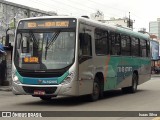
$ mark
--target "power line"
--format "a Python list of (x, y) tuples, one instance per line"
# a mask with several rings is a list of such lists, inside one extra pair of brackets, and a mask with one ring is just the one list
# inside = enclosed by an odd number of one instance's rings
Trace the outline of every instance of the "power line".
[[(63, 7), (63, 9), (60, 8), (60, 6), (58, 7), (55, 4), (52, 4), (53, 1), (52, 2), (50, 2), (50, 5), (47, 4), (45, 2), (42, 2), (38, 0), (34, 1), (34, 4), (35, 2), (39, 4), (44, 5), (48, 7), (53, 8), (53, 6), (61, 11), (64, 11), (64, 13), (67, 13), (68, 14), (67, 12), (71, 13), (71, 12), (69, 12), (70, 10)], [(80, 13), (78, 11), (80, 11), (80, 10), (76, 10), (76, 11), (74, 11), (74, 13)], [(71, 7), (70, 5), (67, 4), (64, 5), (68, 7)], [(85, 11), (86, 14), (86, 10), (81, 9), (81, 10)], [(80, 8), (74, 7), (74, 8), (79, 9)], [(55, 1), (57, 3), (57, 1)], [(58, 2), (59, 4), (60, 2)], [(50, 6), (51, 5), (51, 6)], [(54, 9), (55, 10), (55, 9)]]
[(108, 7), (115, 10), (115, 9), (119, 11), (127, 12), (129, 11), (124, 10), (114, 7), (110, 6), (105, 4), (105, 5), (101, 3), (90, 0), (87, 0), (93, 3), (98, 4), (105, 7), (105, 8)]
[[(92, 10), (93, 10), (95, 11), (91, 13), (94, 13), (97, 9), (90, 7), (85, 4), (82, 5), (82, 3), (81, 3), (77, 1), (68, 0), (68, 1), (76, 3), (81, 4), (83, 8), (85, 6), (88, 8)], [(109, 17), (111, 17), (107, 14), (104, 15)], [(105, 13), (107, 12), (103, 11), (101, 12)], [(109, 15), (114, 15), (112, 14), (111, 14)]]
[[(44, 2), (42, 2), (38, 0), (34, 1), (35, 0), (31, 0), (33, 3), (42, 5), (47, 7), (48, 9), (48, 6), (50, 10), (51, 8), (54, 12), (55, 10), (53, 7), (54, 5), (51, 6), (47, 4)], [(60, 10), (65, 12), (65, 10), (60, 8), (57, 9), (61, 9)], [(56, 7), (56, 6), (55, 5), (55, 7)]]
[[(104, 8), (104, 9), (108, 8), (109, 9), (114, 9), (112, 10), (117, 11), (124, 14), (125, 12), (125, 14), (129, 12), (128, 10), (120, 9), (116, 7), (111, 6), (104, 4), (101, 2), (96, 2), (91, 0), (87, 0), (90, 1), (92, 3), (96, 4), (97, 5), (101, 5), (99, 6)], [(123, 17), (120, 15), (116, 12), (115, 12), (111, 14), (116, 16)], [(104, 13), (108, 13), (109, 10), (106, 10)], [(106, 11), (107, 11), (108, 12), (106, 12)], [(115, 14), (116, 13), (118, 14)]]
[[(49, 7), (49, 9), (51, 9), (55, 11), (58, 10), (67, 14), (74, 13), (76, 15), (81, 13), (83, 15), (87, 13), (89, 14), (94, 13), (95, 10), (96, 12), (96, 9), (88, 6), (86, 5), (87, 4), (83, 5), (79, 2), (77, 2), (69, 0), (63, 2), (54, 0), (50, 1), (49, 3), (51, 4), (47, 4), (46, 2), (43, 2), (39, 0), (32, 0), (32, 3), (41, 5), (47, 8)], [(116, 14), (112, 13), (112, 14), (107, 11), (109, 10), (106, 10), (102, 12), (106, 14), (103, 15), (110, 17), (109, 15), (110, 15), (114, 16), (112, 15), (119, 16)], [(81, 4), (82, 7), (81, 8), (77, 7), (76, 8), (77, 4)], [(61, 5), (62, 3), (65, 7), (66, 5), (66, 7), (61, 8), (60, 4)], [(70, 10), (70, 8), (74, 8), (77, 10), (73, 10), (75, 11)], [(52, 3), (54, 2), (53, 1), (56, 3), (58, 3), (57, 5)], [(28, 6), (30, 6), (34, 7), (33, 6), (32, 4), (30, 5)], [(91, 1), (89, 4), (92, 3)], [(85, 5), (86, 7), (86, 8), (84, 7)], [(68, 9), (66, 8), (67, 6), (68, 8)], [(72, 4), (74, 3), (75, 5)], [(53, 7), (54, 5), (54, 9)], [(66, 2), (68, 3), (65, 3)], [(38, 8), (39, 10), (39, 7)], [(85, 9), (82, 9), (83, 8)]]
[[(54, 11), (57, 10), (63, 12), (68, 15), (68, 14), (73, 13), (76, 15), (81, 13), (83, 16), (85, 14), (82, 14), (85, 13), (86, 15), (86, 13), (90, 14), (95, 12), (92, 11), (96, 11), (96, 9), (91, 7), (92, 6), (87, 6), (87, 4), (94, 4), (98, 6), (98, 4), (101, 8), (101, 11), (105, 14), (103, 15), (108, 17), (117, 16), (121, 16), (119, 15), (114, 13), (110, 13), (107, 11), (110, 11), (105, 9), (107, 8), (111, 8), (115, 10), (121, 11), (125, 11), (126, 12), (125, 10), (120, 9), (107, 5), (101, 4), (103, 3), (96, 2), (92, 0), (87, 0), (90, 2), (86, 4), (82, 4), (84, 3), (78, 1), (68, 0), (63, 2), (55, 0), (54, 0), (50, 1), (49, 3), (51, 4), (47, 4), (46, 2), (43, 2), (39, 0), (33, 0), (31, 1), (35, 4), (38, 4), (46, 7)], [(59, 5), (63, 4), (64, 6), (67, 6), (65, 7), (61, 8), (62, 7), (55, 4), (53, 4), (53, 1), (54, 1), (54, 2), (59, 4)], [(143, 20), (141, 18), (132, 12), (131, 14), (133, 14), (133, 15), (138, 17), (139, 18), (140, 18), (139, 20), (144, 21), (145, 20), (146, 21), (143, 17), (144, 20)], [(82, 7), (80, 8), (77, 7), (77, 4), (81, 4)], [(74, 10), (74, 13), (71, 9), (70, 11), (70, 8), (74, 8), (77, 10)], [(88, 7), (87, 8), (87, 10), (86, 10), (84, 6)], [(68, 9), (66, 8), (67, 7), (68, 7)], [(82, 11), (84, 12), (82, 13)], [(68, 3), (65, 3), (66, 2)], [(76, 5), (73, 5), (74, 4)], [(82, 9), (83, 8), (85, 9)], [(109, 16), (110, 15), (112, 16)]]
[(78, 10), (86, 12), (86, 10), (73, 6), (69, 4), (67, 4), (63, 2), (54, 0), (55, 1), (58, 3), (68, 6), (72, 8), (78, 9)]
[[(109, 12), (109, 10), (106, 10), (106, 6), (104, 7), (104, 6), (100, 6), (100, 9), (98, 8), (95, 9), (95, 8), (92, 8), (93, 7), (87, 6), (91, 4), (96, 4), (92, 2), (91, 0), (90, 3), (86, 3), (84, 4), (82, 2), (79, 2), (79, 1), (74, 1), (74, 0), (72, 1), (72, 0), (66, 0), (71, 2), (71, 5), (72, 3), (78, 3), (78, 4), (81, 4), (82, 7), (86, 6), (87, 8), (90, 8), (91, 10), (94, 10), (94, 12), (90, 12), (90, 13), (94, 13), (96, 10), (99, 10), (103, 12), (105, 16), (112, 17), (112, 16), (118, 16), (118, 17), (122, 17), (121, 15)], [(97, 4), (96, 5), (97, 6)], [(83, 5), (82, 5), (83, 4)], [(87, 11), (88, 12), (88, 11)], [(110, 16), (109, 16), (110, 15)]]
[[(80, 13), (78, 11), (82, 12), (83, 10), (85, 13), (90, 13), (90, 14), (95, 12), (93, 12), (93, 10), (96, 11), (96, 9), (95, 8), (92, 8), (85, 5), (87, 7), (87, 10), (81, 8), (78, 8), (78, 7), (72, 5), (70, 5), (76, 2), (75, 1), (74, 2), (73, 1), (67, 0), (67, 1), (70, 1), (71, 4), (66, 4), (65, 2), (57, 1), (56, 0), (53, 0), (61, 4), (65, 5), (64, 5), (72, 8), (75, 8), (78, 9), (77, 13)], [(104, 15), (110, 17), (108, 14), (108, 13)], [(109, 15), (111, 15), (113, 16), (113, 13)], [(88, 8), (90, 8), (90, 10), (88, 10)], [(103, 13), (107, 13), (103, 11)], [(81, 6), (84, 6), (84, 5), (81, 5)], [(81, 4), (80, 2), (79, 4)], [(116, 16), (118, 16), (117, 14)], [(74, 12), (76, 12), (74, 11)], [(52, 2), (53, 2), (53, 1)], [(51, 2), (50, 2), (51, 3)], [(76, 3), (77, 3), (77, 2)], [(92, 11), (91, 11), (92, 10)]]

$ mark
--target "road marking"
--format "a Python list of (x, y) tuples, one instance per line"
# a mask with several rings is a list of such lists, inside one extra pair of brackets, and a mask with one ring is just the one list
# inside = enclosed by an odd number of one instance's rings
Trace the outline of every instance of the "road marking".
[(154, 120), (160, 120), (160, 117), (155, 117), (157, 118), (151, 119)]

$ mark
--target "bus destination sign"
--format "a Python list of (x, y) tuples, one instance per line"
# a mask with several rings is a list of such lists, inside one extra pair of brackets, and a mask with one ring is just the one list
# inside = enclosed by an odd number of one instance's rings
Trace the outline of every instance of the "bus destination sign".
[(39, 29), (43, 28), (41, 29), (45, 28), (43, 29), (50, 28), (72, 28), (76, 26), (76, 20), (74, 19), (63, 19), (65, 20), (61, 19), (43, 19), (39, 20), (29, 20), (21, 21), (19, 24), (18, 29)]
[(46, 22), (39, 24), (35, 22), (28, 22), (27, 26), (29, 27), (27, 28), (32, 28), (43, 27), (47, 27), (45, 28), (50, 27), (68, 27), (69, 25), (69, 21), (59, 21), (55, 22)]

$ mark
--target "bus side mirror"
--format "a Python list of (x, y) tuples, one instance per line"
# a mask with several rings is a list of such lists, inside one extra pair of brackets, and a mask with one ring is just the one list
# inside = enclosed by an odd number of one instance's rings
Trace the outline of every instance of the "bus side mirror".
[(3, 36), (2, 39), (2, 45), (5, 45), (6, 37), (7, 36)]

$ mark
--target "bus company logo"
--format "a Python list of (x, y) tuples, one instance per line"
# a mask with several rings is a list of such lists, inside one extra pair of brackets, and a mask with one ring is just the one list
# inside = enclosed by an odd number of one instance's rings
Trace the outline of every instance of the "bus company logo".
[(133, 68), (129, 66), (119, 66), (118, 69), (119, 74), (120, 73), (125, 73), (134, 71), (133, 70)]
[(57, 84), (57, 81), (51, 80), (44, 80), (43, 79), (42, 84)]
[(38, 83), (41, 84), (42, 84), (42, 80), (38, 80)]

